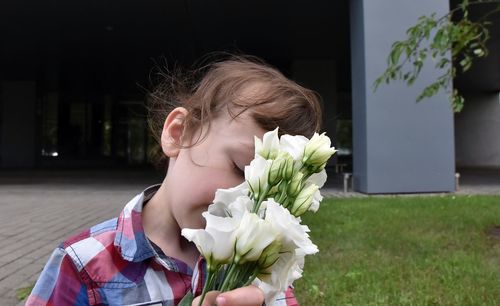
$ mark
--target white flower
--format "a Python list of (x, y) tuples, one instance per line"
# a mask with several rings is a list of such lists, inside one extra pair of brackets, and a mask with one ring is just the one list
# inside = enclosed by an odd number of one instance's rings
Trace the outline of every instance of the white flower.
[(268, 176), (272, 160), (267, 160), (259, 155), (255, 157), (255, 159), (251, 161), (250, 165), (246, 166), (244, 170), (245, 174), (245, 178), (250, 190), (255, 198), (253, 199), (258, 199), (265, 190), (269, 188), (268, 183)]
[(266, 159), (275, 159), (277, 156), (280, 148), (279, 143), (278, 132), (278, 128), (274, 129), (276, 130), (266, 132), (263, 136), (263, 141), (256, 137), (254, 138), (255, 142), (255, 157), (259, 156), (259, 155)]
[(268, 306), (274, 306), (279, 293), (281, 293), (280, 291), (271, 285), (265, 282), (258, 278), (256, 278), (253, 282), (252, 284), (257, 287), (261, 289), (264, 295), (265, 301), (265, 305)]
[(276, 298), (279, 293), (284, 293), (294, 281), (302, 276), (304, 261), (304, 256), (298, 252), (291, 251), (283, 252), (277, 262), (272, 267), (270, 273), (266, 274), (262, 274), (252, 283), (263, 291), (266, 305), (272, 306), (275, 302)]
[(243, 182), (243, 183), (235, 187), (227, 189), (217, 189), (213, 203), (208, 208), (209, 213), (220, 217), (231, 216), (231, 208), (229, 207), (231, 203), (236, 202), (238, 198), (243, 196), (248, 199), (247, 195), (249, 191), (247, 182)]
[[(306, 184), (314, 184), (318, 186), (318, 188), (319, 188), (323, 187), (327, 179), (327, 175), (325, 170), (324, 169), (318, 173), (313, 174), (306, 180)], [(309, 208), (309, 211), (316, 212), (319, 208), (321, 202), (323, 198), (320, 192), (320, 190), (317, 190), (314, 195), (312, 201), (312, 202)]]
[(322, 134), (314, 133), (314, 134), (310, 141), (306, 145), (304, 151), (304, 155), (302, 159), (302, 162), (307, 165), (320, 170), (324, 169), (325, 165), (328, 160), (336, 151), (334, 147), (330, 147), (331, 143), (330, 138), (323, 133)]
[(240, 224), (235, 233), (236, 238), (235, 253), (235, 262), (242, 264), (249, 261), (257, 261), (261, 255), (263, 250), (275, 240), (277, 239), (278, 233), (269, 222), (260, 218), (254, 213), (245, 212), (241, 220)]
[[(181, 234), (188, 240), (193, 242), (197, 247), (199, 251), (207, 261), (207, 267), (210, 271), (214, 271), (220, 264), (228, 263), (232, 258), (234, 253), (235, 237), (235, 231), (239, 223), (238, 218), (220, 217), (212, 215), (205, 211), (202, 215), (206, 220), (206, 225), (205, 229), (182, 229)], [(225, 243), (220, 243), (222, 241)]]
[(295, 217), (285, 208), (271, 199), (264, 201), (267, 207), (265, 219), (271, 223), (274, 229), (278, 231), (284, 249), (290, 250), (301, 249), (304, 254), (313, 254), (318, 252), (317, 246), (313, 244), (308, 235), (309, 229), (306, 225), (300, 225), (300, 219)]
[(311, 183), (316, 185), (320, 188), (322, 188), (326, 182), (327, 178), (327, 175), (325, 170), (324, 169), (320, 171), (320, 172), (312, 174), (306, 181), (306, 183)]
[(253, 208), (254, 204), (254, 200), (253, 202), (248, 196), (240, 196), (233, 202), (229, 204), (229, 210), (232, 216), (234, 216), (238, 218), (239, 219), (243, 218), (243, 215), (247, 212), (251, 212)]
[[(208, 206), (208, 212), (213, 215), (221, 217), (235, 217), (240, 220), (245, 212), (251, 212), (254, 206), (254, 202), (249, 197), (245, 195), (246, 196), (240, 196), (232, 202), (227, 204), (220, 202), (214, 203)], [(262, 207), (258, 212), (263, 213), (262, 209), (266, 207)]]
[(320, 204), (323, 198), (320, 192), (320, 190), (317, 190), (314, 195), (312, 201), (312, 202), (309, 208), (309, 211), (316, 212), (317, 212), (320, 206)]
[(305, 136), (299, 135), (292, 136), (290, 135), (282, 135), (280, 139), (280, 149), (288, 153), (292, 156), (294, 160), (298, 162), (298, 168), (301, 165), (305, 146), (309, 140)]
[(241, 196), (247, 195), (248, 191), (248, 186), (245, 181), (239, 185), (235, 187), (227, 189), (217, 189), (216, 193), (215, 194), (214, 203), (220, 202), (228, 204), (232, 202), (237, 198)]

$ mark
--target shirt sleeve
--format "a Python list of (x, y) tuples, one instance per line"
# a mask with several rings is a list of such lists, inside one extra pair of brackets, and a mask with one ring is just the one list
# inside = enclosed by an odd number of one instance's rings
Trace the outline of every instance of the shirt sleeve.
[(73, 262), (64, 249), (59, 246), (52, 254), (49, 260), (45, 266), (31, 293), (25, 305), (89, 305), (87, 289), (78, 272)]

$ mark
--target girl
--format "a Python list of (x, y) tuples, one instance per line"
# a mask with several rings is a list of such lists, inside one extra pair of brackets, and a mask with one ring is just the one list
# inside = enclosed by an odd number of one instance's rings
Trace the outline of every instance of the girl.
[[(159, 164), (167, 171), (162, 183), (148, 188), (129, 202), (118, 218), (109, 220), (63, 242), (54, 252), (45, 267), (26, 305), (177, 305), (189, 290), (196, 296), (200, 296), (204, 280), (204, 262), (195, 246), (180, 235), (182, 228), (204, 228), (202, 214), (214, 198), (216, 189), (233, 187), (244, 181), (243, 169), (254, 157), (254, 136), (261, 137), (265, 132), (279, 127), (281, 133), (310, 136), (320, 128), (321, 109), (318, 98), (314, 93), (285, 78), (281, 73), (254, 58), (244, 57), (234, 57), (210, 65), (201, 80), (190, 87), (169, 76), (151, 95), (152, 99), (150, 122), (159, 144)], [(260, 289), (250, 286), (223, 293), (209, 292), (203, 305), (262, 305), (264, 298)], [(277, 301), (276, 305), (298, 305), (290, 289)], [(196, 298), (192, 305), (199, 303)]]

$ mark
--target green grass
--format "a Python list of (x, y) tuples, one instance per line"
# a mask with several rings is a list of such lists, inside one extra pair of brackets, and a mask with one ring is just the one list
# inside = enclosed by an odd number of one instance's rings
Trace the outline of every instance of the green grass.
[(32, 286), (17, 289), (16, 292), (16, 296), (19, 301), (23, 301), (23, 300), (27, 299), (27, 298), (30, 294), (34, 286), (35, 285), (30, 285)]
[(312, 239), (319, 247), (320, 253), (306, 258), (305, 271), (302, 279), (295, 282), (295, 293), (302, 305), (500, 305), (500, 238), (488, 234), (488, 230), (495, 226), (500, 226), (500, 196), (435, 196), (431, 197), (379, 197), (335, 199), (325, 199), (318, 213), (305, 215), (302, 220), (310, 226)]

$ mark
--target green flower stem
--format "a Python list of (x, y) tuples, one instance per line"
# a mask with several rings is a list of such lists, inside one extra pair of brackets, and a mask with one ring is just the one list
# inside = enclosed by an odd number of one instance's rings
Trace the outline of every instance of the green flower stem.
[(199, 302), (198, 306), (201, 306), (202, 305), (207, 292), (208, 292), (212, 285), (212, 283), (216, 275), (215, 271), (210, 271), (210, 270), (206, 273), (208, 274), (207, 279), (207, 281), (205, 282), (201, 297)]
[(282, 184), (286, 187), (282, 187), (280, 193), (279, 191), (279, 195), (277, 199), (277, 202), (281, 204), (286, 199), (287, 195), (287, 185), (290, 184), (290, 181), (281, 181), (280, 185)]
[(248, 286), (252, 284), (252, 283), (260, 272), (260, 270), (259, 269), (255, 269), (253, 274), (252, 274), (248, 280), (244, 285), (244, 286)]
[(236, 278), (235, 283), (239, 286), (245, 286), (249, 278), (253, 275), (254, 271), (257, 267), (255, 263), (247, 263), (240, 269), (239, 269), (237, 275), (236, 273)]
[(271, 186), (267, 185), (263, 192), (261, 192), (252, 212), (255, 213), (257, 213), (258, 212), (263, 201), (266, 197), (271, 188)]
[(224, 280), (221, 286), (220, 291), (224, 292), (228, 290), (228, 288), (231, 284), (233, 276), (234, 273), (237, 266), (237, 263), (234, 262), (230, 264), (228, 271), (225, 275)]

